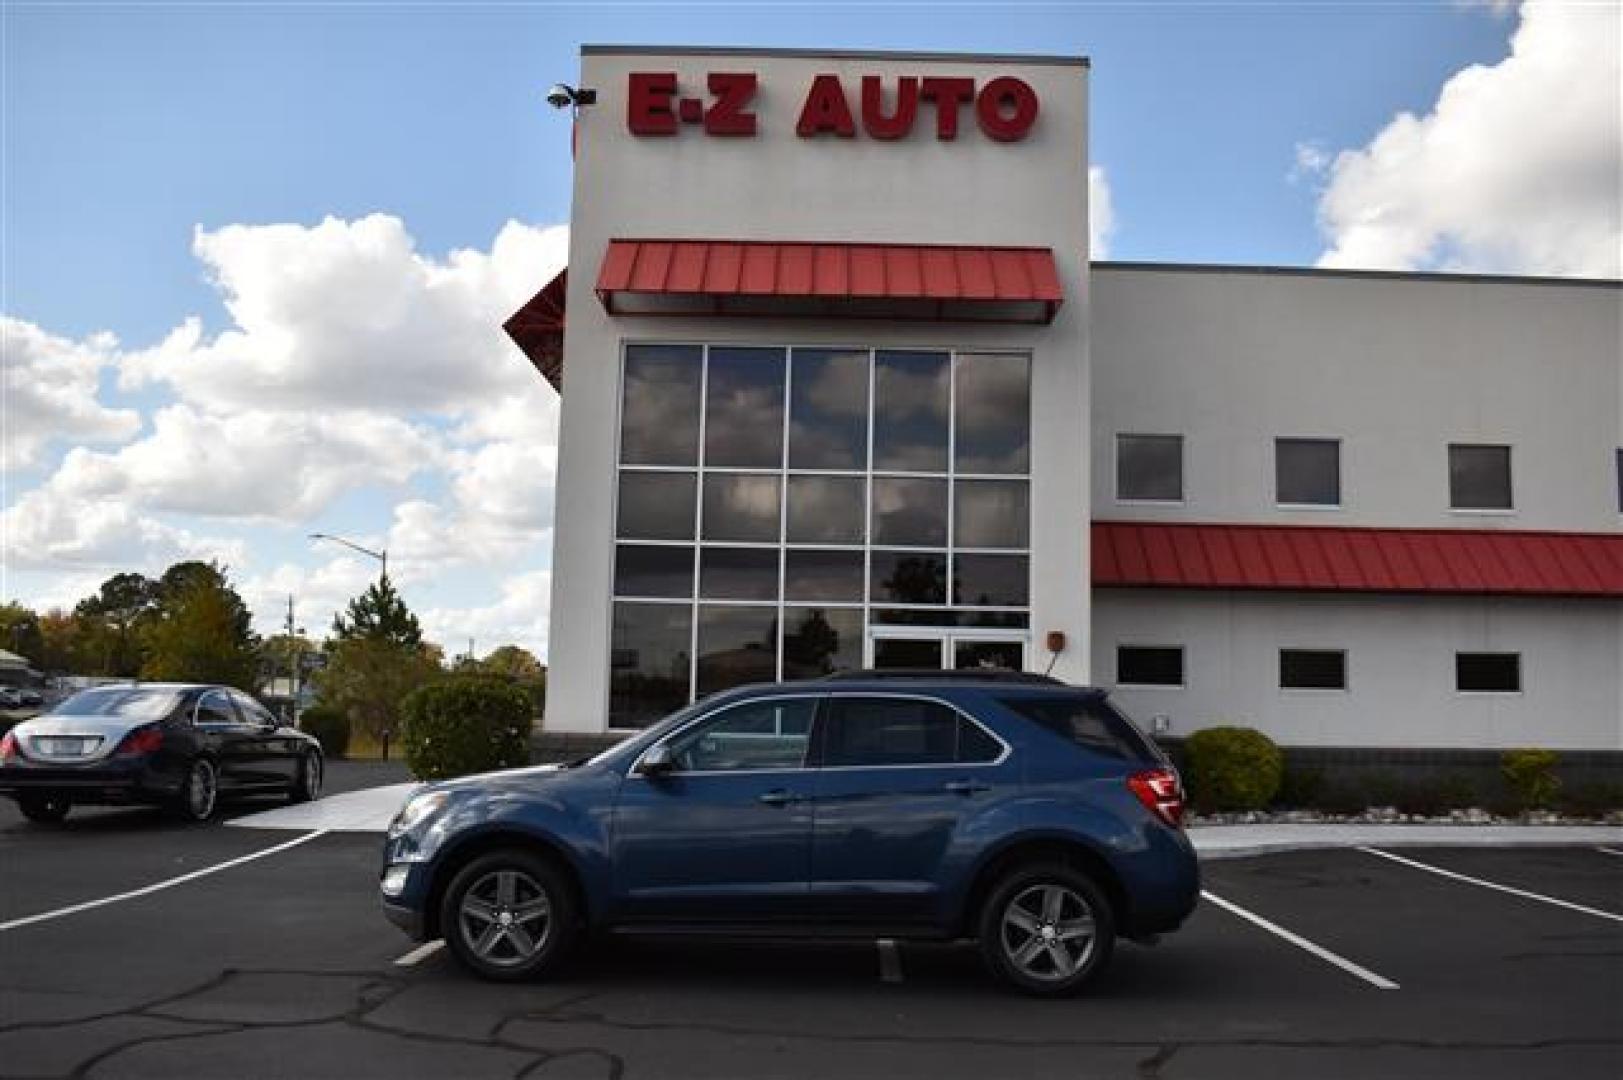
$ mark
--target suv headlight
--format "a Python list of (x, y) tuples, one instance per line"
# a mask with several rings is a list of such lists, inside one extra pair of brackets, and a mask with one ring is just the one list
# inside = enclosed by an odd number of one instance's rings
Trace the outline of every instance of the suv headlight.
[(440, 811), (451, 797), (448, 792), (431, 792), (412, 797), (406, 802), (390, 827), (389, 834), (393, 836), (410, 831)]

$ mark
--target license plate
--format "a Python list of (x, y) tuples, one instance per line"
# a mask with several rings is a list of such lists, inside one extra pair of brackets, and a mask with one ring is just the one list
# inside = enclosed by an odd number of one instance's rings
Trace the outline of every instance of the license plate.
[(84, 755), (94, 749), (100, 742), (99, 738), (52, 736), (54, 737), (39, 737), (33, 740), (39, 752), (48, 757), (75, 757)]

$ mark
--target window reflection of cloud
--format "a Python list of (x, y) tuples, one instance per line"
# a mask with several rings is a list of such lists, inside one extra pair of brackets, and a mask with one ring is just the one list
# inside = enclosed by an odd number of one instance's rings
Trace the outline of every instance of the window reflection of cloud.
[(706, 474), (705, 482), (703, 535), (708, 539), (764, 541), (777, 539), (779, 515), (779, 477), (743, 474)]
[(1029, 359), (1022, 355), (959, 355), (955, 401), (957, 429), (955, 438), (958, 470), (968, 472), (1025, 472), (1029, 466)]
[(782, 456), (784, 365), (782, 349), (712, 349), (707, 383), (706, 464), (755, 467), (777, 467)]
[(868, 368), (866, 353), (829, 353), (816, 350), (795, 350), (792, 377), (790, 467), (843, 468), (862, 468), (866, 459)]
[(817, 543), (861, 543), (863, 539), (865, 483), (861, 478), (851, 477), (795, 476), (789, 479), (788, 527), (790, 541)]
[(914, 546), (935, 546), (946, 543), (946, 482), (941, 480), (886, 478), (875, 478), (873, 485), (874, 543)]
[(699, 408), (700, 354), (699, 349), (675, 350), (639, 348), (627, 351), (622, 410), (622, 461), (640, 464), (692, 464), (696, 458)]
[(945, 354), (881, 353), (876, 360), (875, 441), (875, 468), (945, 472), (946, 462), (950, 368)]

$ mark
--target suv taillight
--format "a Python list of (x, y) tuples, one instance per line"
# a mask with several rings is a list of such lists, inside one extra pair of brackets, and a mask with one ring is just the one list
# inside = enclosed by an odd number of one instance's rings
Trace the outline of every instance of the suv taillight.
[(13, 732), (7, 731), (0, 739), (0, 762), (8, 762), (17, 758), (18, 754), (17, 741)]
[(131, 731), (121, 742), (114, 753), (118, 756), (129, 756), (153, 753), (160, 749), (163, 741), (162, 730), (156, 725), (147, 725)]
[(1128, 787), (1144, 806), (1170, 826), (1179, 827), (1184, 813), (1185, 801), (1177, 773), (1169, 768), (1156, 768), (1138, 772), (1130, 776), (1127, 781)]

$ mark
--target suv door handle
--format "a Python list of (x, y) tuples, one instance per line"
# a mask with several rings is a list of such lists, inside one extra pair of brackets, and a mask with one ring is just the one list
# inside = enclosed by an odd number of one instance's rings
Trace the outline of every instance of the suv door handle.
[(758, 801), (767, 805), (780, 806), (798, 802), (800, 797), (796, 794), (785, 789), (775, 789), (758, 795)]
[(984, 782), (960, 779), (946, 782), (944, 786), (945, 790), (951, 793), (968, 796), (990, 790), (991, 785)]

